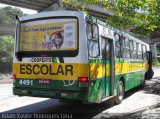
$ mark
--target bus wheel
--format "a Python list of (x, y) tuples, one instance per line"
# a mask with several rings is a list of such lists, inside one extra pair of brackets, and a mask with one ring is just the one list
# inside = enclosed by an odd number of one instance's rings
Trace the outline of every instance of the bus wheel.
[(145, 86), (145, 81), (146, 83), (145, 78), (142, 84), (141, 83), (139, 87), (142, 88), (146, 87)]
[(124, 86), (122, 81), (119, 81), (117, 89), (117, 94), (115, 98), (115, 104), (120, 104), (122, 101), (124, 97)]

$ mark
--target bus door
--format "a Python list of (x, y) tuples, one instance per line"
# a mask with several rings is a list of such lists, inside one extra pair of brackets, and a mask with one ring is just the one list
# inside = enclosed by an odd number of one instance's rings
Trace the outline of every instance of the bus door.
[[(88, 95), (87, 97), (89, 102), (99, 103), (108, 96), (113, 95), (113, 93), (111, 89), (113, 89), (113, 83), (111, 79), (111, 74), (115, 74), (111, 72), (113, 66), (114, 60), (112, 60), (113, 58), (113, 50), (112, 48), (113, 44), (110, 39), (109, 39), (105, 37), (99, 37), (99, 29), (100, 29), (97, 24), (88, 22), (87, 25), (87, 33), (89, 57), (89, 80)], [(111, 65), (112, 63), (112, 67)]]
[(114, 73), (113, 70), (114, 72), (113, 68), (114, 68), (113, 62), (114, 64), (113, 55), (113, 45), (111, 40), (107, 38), (103, 37), (101, 39), (101, 49), (103, 68), (102, 66), (103, 74), (103, 75), (105, 79), (105, 97), (107, 97), (113, 95), (113, 82), (114, 76), (113, 78), (114, 74), (113, 76)]
[(95, 58), (93, 58), (89, 57), (90, 76), (89, 84), (88, 97), (88, 101), (91, 102), (98, 103), (102, 102), (105, 98), (111, 95), (111, 89), (112, 87), (111, 82), (112, 84), (111, 75), (111, 68), (112, 58), (111, 41), (108, 39), (103, 37), (99, 39), (99, 49), (97, 45), (97, 47), (99, 50), (99, 57)]

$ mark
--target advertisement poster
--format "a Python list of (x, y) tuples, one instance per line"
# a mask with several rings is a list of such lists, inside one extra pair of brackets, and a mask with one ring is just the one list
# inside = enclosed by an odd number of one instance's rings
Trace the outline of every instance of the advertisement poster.
[(52, 19), (42, 20), (27, 22), (21, 24), (20, 35), (20, 51), (45, 51), (64, 50), (76, 50), (77, 48), (77, 19), (73, 19), (73, 18), (71, 19)]

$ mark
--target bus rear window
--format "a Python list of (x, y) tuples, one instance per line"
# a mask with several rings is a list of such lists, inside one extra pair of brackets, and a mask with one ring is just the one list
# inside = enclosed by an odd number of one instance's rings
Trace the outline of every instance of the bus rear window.
[[(27, 54), (27, 52), (36, 52), (35, 54), (33, 53), (31, 54), (35, 56), (43, 52), (44, 55), (46, 53), (44, 52), (52, 51), (52, 53), (50, 54), (54, 55), (55, 53), (53, 54), (54, 51), (59, 53), (65, 51), (76, 51), (78, 48), (78, 20), (75, 18), (56, 18), (50, 19), (37, 20), (27, 21), (23, 21), (21, 24), (19, 34), (20, 32), (19, 43), (19, 51), (17, 52), (23, 52), (23, 54)], [(60, 55), (63, 56), (63, 53)]]

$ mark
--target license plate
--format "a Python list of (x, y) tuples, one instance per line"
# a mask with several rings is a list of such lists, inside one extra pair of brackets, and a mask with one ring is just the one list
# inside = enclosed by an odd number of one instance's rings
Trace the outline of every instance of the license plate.
[(51, 83), (51, 79), (45, 79), (41, 78), (43, 79), (38, 79), (38, 83), (43, 84), (50, 84)]

